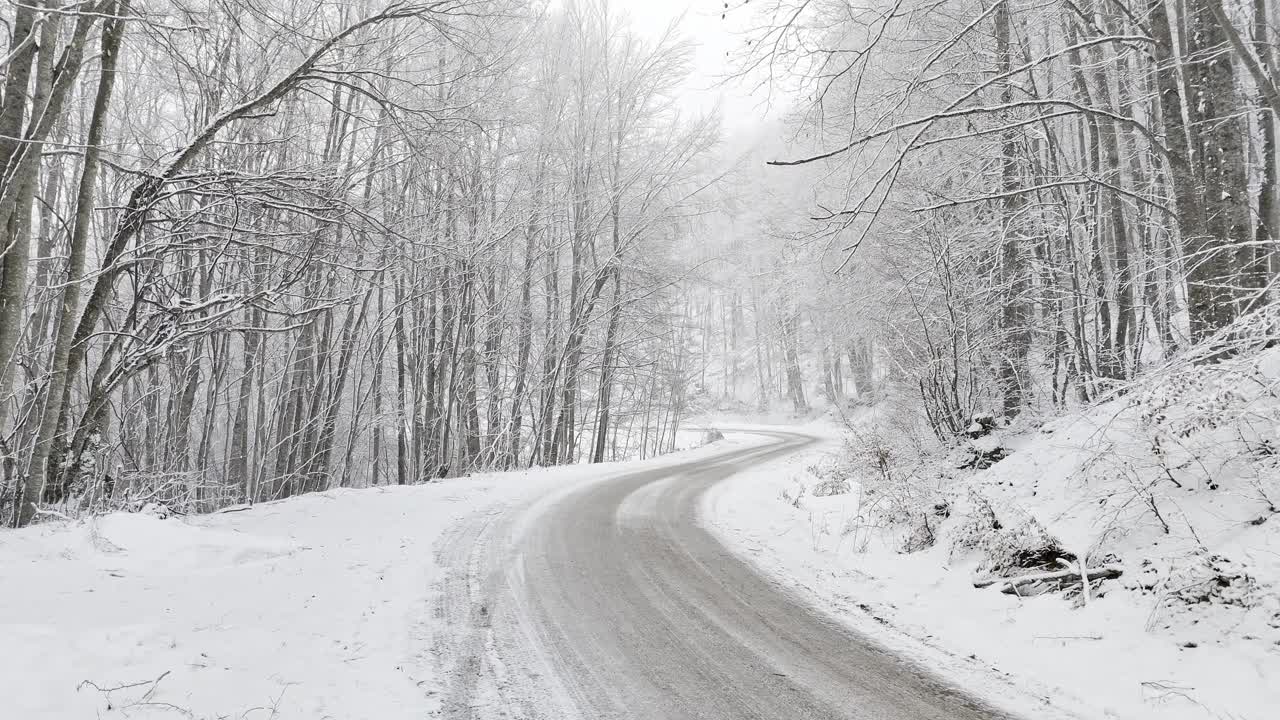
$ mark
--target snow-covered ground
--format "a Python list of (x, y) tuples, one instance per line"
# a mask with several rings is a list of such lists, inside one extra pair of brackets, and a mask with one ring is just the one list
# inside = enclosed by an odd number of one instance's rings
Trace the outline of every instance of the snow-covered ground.
[[(439, 616), (439, 597), (449, 568), (442, 566), (438, 540), (463, 519), (479, 513), (494, 514), (618, 472), (660, 467), (749, 446), (745, 441), (709, 445), (643, 461), (488, 474), (418, 485), (328, 491), (207, 516), (162, 519), (147, 514), (117, 514), (73, 523), (52, 522), (18, 531), (0, 531), (0, 692), (6, 704), (0, 717), (32, 720), (186, 718), (244, 720), (390, 720), (428, 717), (438, 707), (444, 680), (434, 675), (442, 637), (450, 632)], [(691, 429), (684, 445), (696, 445), (699, 434)]]
[[(1280, 519), (1256, 521), (1266, 511), (1240, 491), (1187, 493), (1168, 482), (1156, 491), (1167, 522), (1176, 525), (1166, 534), (1144, 508), (1126, 506), (1128, 482), (1087, 474), (1098, 465), (1098, 444), (1137, 437), (1117, 423), (1139, 410), (1113, 405), (1023, 436), (1011, 458), (953, 483), (951, 518), (939, 520), (937, 545), (919, 552), (900, 553), (907, 531), (902, 527), (875, 527), (877, 515), (859, 506), (870, 499), (855, 483), (848, 493), (814, 497), (819, 479), (806, 468), (842, 452), (834, 436), (815, 450), (732, 477), (706, 496), (703, 519), (724, 541), (769, 574), (849, 624), (997, 699), (1008, 694), (1009, 683), (1086, 718), (1269, 720), (1280, 706), (1280, 634), (1267, 624), (1275, 619), (1274, 570), (1280, 555)], [(1056, 593), (1023, 598), (973, 586), (978, 558), (952, 548), (969, 510), (963, 498), (968, 488), (977, 488), (997, 506), (1007, 524), (1035, 516), (1068, 547), (1092, 554), (1115, 551), (1126, 566), (1126, 578), (1107, 582), (1085, 607)], [(1172, 565), (1219, 552), (1248, 561), (1253, 585), (1227, 588), (1227, 601), (1180, 602), (1172, 596), (1187, 587)], [(1106, 446), (1133, 465), (1136, 450)], [(882, 419), (870, 412), (857, 423), (871, 429)], [(1231, 601), (1250, 592), (1248, 608)], [(1164, 492), (1185, 493), (1165, 499)]]
[(420, 486), (324, 492), (229, 513), (183, 519), (161, 519), (141, 514), (116, 514), (71, 525), (49, 524), (18, 532), (0, 533), (0, 648), (0, 687), (13, 717), (28, 719), (188, 717), (203, 718), (422, 718), (426, 664), (421, 654), (430, 647), (427, 591), (440, 570), (433, 562), (432, 542), (453, 521), (490, 503), (514, 499), (554, 480), (550, 473), (532, 473), (500, 484), (480, 478)]
[[(0, 535), (0, 696), (6, 697), (5, 717), (40, 719), (91, 718), (377, 719), (422, 718), (438, 707), (443, 680), (433, 674), (444, 628), (437, 596), (448, 572), (438, 555), (439, 539), (465, 517), (502, 511), (617, 472), (657, 467), (743, 447), (749, 441), (731, 431), (753, 427), (720, 417), (730, 441), (641, 462), (486, 475), (419, 486), (331, 491), (204, 517), (162, 519), (142, 514), (118, 514), (79, 523), (52, 523)], [(808, 466), (839, 447), (840, 427), (829, 420), (791, 427), (826, 439), (818, 449), (733, 477), (706, 496), (705, 517), (716, 532), (764, 571), (851, 625), (1017, 711), (1034, 717), (1040, 701), (1083, 718), (1265, 720), (1280, 703), (1280, 649), (1266, 624), (1276, 598), (1188, 609), (1126, 583), (1145, 574), (1139, 559), (1186, 555), (1189, 538), (1233, 556), (1252, 558), (1251, 576), (1267, 580), (1280, 559), (1276, 519), (1253, 524), (1257, 503), (1246, 493), (1200, 494), (1165, 513), (1174, 531), (1161, 534), (1146, 514), (1116, 515), (1114, 488), (1095, 478), (1087, 490), (1069, 484), (1092, 447), (1120, 426), (1114, 411), (1105, 432), (1081, 418), (1023, 436), (1013, 457), (968, 478), (990, 498), (1024, 507), (1072, 547), (1105, 544), (1126, 562), (1126, 578), (1080, 609), (1058, 594), (1021, 598), (972, 587), (975, 558), (954, 554), (948, 541), (917, 553), (899, 553), (902, 530), (869, 528), (859, 491), (814, 498)], [(967, 512), (959, 500), (938, 534), (950, 538)], [(1101, 512), (1087, 508), (1111, 508), (1109, 525), (1086, 521)], [(1262, 581), (1240, 591), (1269, 592)], [(1116, 517), (1128, 532), (1113, 538)]]
[(597, 473), (583, 466), (467, 478), (424, 485), (324, 492), (210, 516), (162, 520), (142, 514), (117, 514), (74, 524), (54, 523), (0, 535), (0, 695), (6, 698), (5, 716), (24, 720), (129, 717), (337, 720), (422, 718), (434, 685), (427, 656), (433, 645), (430, 594), (444, 570), (435, 563), (433, 545), (444, 530), (464, 516), (528, 498)]

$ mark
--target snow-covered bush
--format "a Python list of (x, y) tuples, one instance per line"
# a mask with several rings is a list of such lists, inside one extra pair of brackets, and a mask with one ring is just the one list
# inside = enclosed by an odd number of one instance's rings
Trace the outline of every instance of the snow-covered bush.
[(1057, 569), (1061, 560), (1074, 561), (1076, 556), (1062, 548), (1059, 540), (1053, 536), (1032, 516), (1012, 510), (1020, 516), (1015, 524), (1002, 522), (988, 499), (971, 487), (967, 494), (963, 518), (953, 527), (950, 537), (950, 550), (953, 557), (969, 554), (978, 556), (977, 573), (1001, 577), (1018, 575), (1034, 570)]
[(812, 495), (816, 497), (825, 497), (846, 494), (851, 491), (851, 480), (854, 476), (853, 468), (847, 456), (826, 457), (820, 462), (809, 466), (806, 471), (818, 480), (812, 487)]
[(941, 524), (950, 517), (950, 503), (942, 500), (930, 508), (913, 514), (909, 523), (909, 528), (906, 538), (899, 547), (899, 551), (903, 553), (910, 553), (922, 551), (933, 547), (937, 542)]
[(1257, 604), (1260, 589), (1257, 582), (1242, 565), (1218, 554), (1199, 554), (1172, 567), (1166, 585), (1168, 589), (1165, 600), (1166, 604), (1180, 603), (1186, 605), (1209, 603), (1250, 607)]
[(1216, 553), (1201, 552), (1170, 559), (1143, 559), (1139, 570), (1126, 584), (1133, 591), (1154, 596), (1157, 600), (1148, 622), (1148, 630), (1158, 629), (1184, 636), (1193, 632), (1198, 642), (1219, 642), (1229, 635), (1264, 641), (1273, 646), (1280, 646), (1280, 592), (1256, 575), (1248, 565)]
[(799, 509), (806, 491), (806, 486), (802, 484), (798, 484), (794, 490), (783, 489), (780, 494), (781, 500), (786, 504), (794, 508)]
[(832, 478), (824, 479), (814, 484), (811, 492), (814, 497), (826, 497), (847, 494), (851, 491), (851, 486), (846, 478)]
[(1003, 577), (1025, 573), (1029, 570), (1044, 570), (1057, 568), (1060, 560), (1075, 561), (1075, 556), (1062, 548), (1057, 540), (1033, 517), (1028, 516), (1016, 525), (988, 533), (979, 545), (982, 558), (977, 567), (978, 572)]
[(989, 500), (970, 487), (966, 494), (964, 509), (960, 515), (959, 522), (951, 529), (950, 540), (951, 555), (955, 557), (978, 549), (989, 535), (1002, 529), (1002, 525), (996, 515)]
[(900, 525), (910, 523), (922, 513), (944, 501), (942, 487), (949, 478), (940, 458), (921, 452), (908, 438), (872, 431), (852, 435), (846, 439), (843, 456), (851, 477), (860, 485), (863, 495), (863, 514), (890, 525)]

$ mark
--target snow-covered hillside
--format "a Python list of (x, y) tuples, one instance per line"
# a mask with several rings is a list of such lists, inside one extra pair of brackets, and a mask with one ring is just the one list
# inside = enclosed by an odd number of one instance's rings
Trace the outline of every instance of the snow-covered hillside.
[[(830, 443), (809, 457), (732, 479), (708, 499), (708, 522), (765, 570), (801, 587), (809, 597), (873, 632), (891, 625), (920, 641), (912, 648), (944, 666), (991, 668), (1087, 717), (1270, 719), (1280, 701), (1280, 546), (1280, 435), (1280, 351), (1269, 351), (1215, 363), (1181, 363), (1151, 375), (1123, 395), (1097, 407), (1016, 432), (1002, 430), (974, 442), (981, 451), (1001, 447), (1009, 456), (984, 470), (958, 469), (974, 457), (971, 448), (920, 456), (895, 424), (900, 414), (882, 408), (858, 418), (848, 443)], [(1030, 582), (1002, 594), (1003, 581), (978, 589), (975, 581), (1077, 571), (1082, 558), (1092, 572), (1120, 570), (1120, 578), (1092, 581), (1087, 594), (1077, 580), (1064, 589)], [(890, 643), (904, 640), (882, 632)]]

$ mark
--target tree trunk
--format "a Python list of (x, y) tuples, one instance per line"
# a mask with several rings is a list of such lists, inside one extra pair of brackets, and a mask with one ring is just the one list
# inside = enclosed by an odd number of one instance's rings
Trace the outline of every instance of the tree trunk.
[(780, 318), (783, 355), (786, 370), (787, 390), (796, 413), (803, 414), (810, 410), (806, 399), (798, 352), (800, 319), (798, 311), (783, 309)]
[[(1280, 270), (1276, 265), (1276, 243), (1280, 238), (1280, 185), (1277, 178), (1276, 111), (1269, 106), (1265, 97), (1257, 102), (1261, 109), (1257, 116), (1261, 137), (1259, 152), (1262, 163), (1258, 205), (1258, 218), (1251, 256), (1246, 264), (1244, 285), (1252, 294), (1247, 300), (1249, 308), (1267, 300), (1260, 292)], [(1264, 0), (1253, 0), (1254, 21), (1252, 36), (1254, 50), (1268, 68), (1275, 67), (1268, 20), (1268, 3)]]
[(541, 227), (540, 218), (545, 168), (545, 160), (540, 152), (537, 161), (538, 165), (535, 173), (532, 206), (526, 232), (517, 333), (517, 345), (514, 386), (511, 402), (510, 418), (507, 432), (508, 442), (506, 465), (511, 468), (519, 464), (523, 415), (523, 407), (527, 393), (529, 365), (532, 348), (532, 324), (533, 320), (532, 299), (533, 276), (536, 264), (536, 247)]
[[(19, 347), (18, 338), (23, 321), (30, 247), (28, 233), (32, 189), (36, 181), (33, 175), (38, 166), (30, 166), (28, 172), (19, 172), (16, 166), (24, 156), (19, 140), (23, 135), (32, 71), (36, 64), (38, 44), (32, 36), (36, 14), (34, 4), (20, 4), (16, 7), (11, 34), (10, 56), (6, 69), (3, 102), (0, 106), (0, 168), (7, 185), (16, 186), (20, 198), (17, 203), (21, 209), (9, 216), (3, 225), (5, 232), (0, 238), (0, 435), (5, 431), (9, 392), (16, 367), (14, 361)], [(51, 45), (42, 55), (51, 54), (53, 49)]]
[[(1026, 362), (1030, 346), (1030, 312), (1027, 295), (1029, 281), (1022, 237), (1017, 222), (1023, 200), (1017, 192), (1021, 185), (1018, 155), (1018, 137), (1015, 130), (1003, 130), (1000, 134), (1000, 186), (1003, 197), (1000, 208), (1000, 222), (1001, 226), (999, 276), (1000, 290), (1004, 296), (999, 322), (1001, 334), (1001, 352), (997, 365), (997, 377), (1002, 391), (1004, 416), (1010, 418), (1018, 414), (1026, 403), (1025, 391), (1027, 380)], [(1001, 2), (994, 12), (996, 47), (996, 75), (1005, 75), (1013, 68), (1014, 53), (1010, 39), (1011, 23), (1008, 3)], [(1015, 94), (1011, 79), (1000, 82), (1002, 104), (1011, 103)]]
[(75, 201), (75, 209), (69, 241), (69, 253), (53, 350), (50, 362), (49, 382), (45, 395), (45, 403), (28, 467), (20, 511), (17, 517), (17, 525), (25, 525), (34, 517), (36, 499), (40, 497), (43, 483), (54, 474), (56, 468), (49, 465), (53, 444), (64, 416), (71, 369), (69, 363), (73, 339), (74, 321), (79, 306), (80, 284), (86, 265), (87, 245), (94, 206), (94, 195), (101, 158), (104, 131), (115, 79), (115, 71), (129, 4), (122, 1), (118, 6), (109, 6), (116, 16), (109, 19), (103, 29), (100, 64), (101, 70), (86, 138), (83, 164)]

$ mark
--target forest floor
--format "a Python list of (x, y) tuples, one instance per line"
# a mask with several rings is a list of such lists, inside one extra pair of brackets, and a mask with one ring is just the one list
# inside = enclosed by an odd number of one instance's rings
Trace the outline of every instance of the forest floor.
[[(1280, 597), (1280, 519), (1268, 519), (1267, 503), (1242, 492), (1185, 487), (1154, 491), (1172, 531), (1165, 532), (1126, 495), (1130, 482), (1107, 482), (1080, 469), (1098, 466), (1098, 447), (1123, 455), (1131, 468), (1139, 465), (1123, 443), (1135, 436), (1114, 403), (1040, 428), (1003, 438), (1013, 455), (984, 471), (956, 472), (944, 462), (922, 463), (910, 469), (911, 482), (926, 484), (929, 498), (946, 498), (950, 517), (935, 519), (936, 542), (925, 550), (901, 552), (911, 533), (910, 524), (888, 522), (871, 506), (885, 501), (883, 483), (867, 467), (849, 469), (850, 449), (829, 429), (827, 441), (785, 464), (737, 474), (704, 497), (703, 518), (712, 531), (759, 570), (903, 655), (915, 657), (942, 671), (969, 675), (982, 669), (1082, 717), (1175, 720), (1214, 718), (1267, 720), (1280, 705)], [(1127, 575), (1096, 587), (1088, 604), (1054, 593), (1026, 598), (973, 587), (982, 559), (958, 541), (970, 525), (973, 492), (989, 499), (1008, 528), (1036, 519), (1066, 544), (1123, 566)], [(824, 464), (844, 464), (855, 480), (847, 492), (816, 498)], [(880, 410), (866, 410), (851, 423), (856, 430), (871, 433), (884, 428)], [(859, 472), (873, 487), (859, 487)]]

